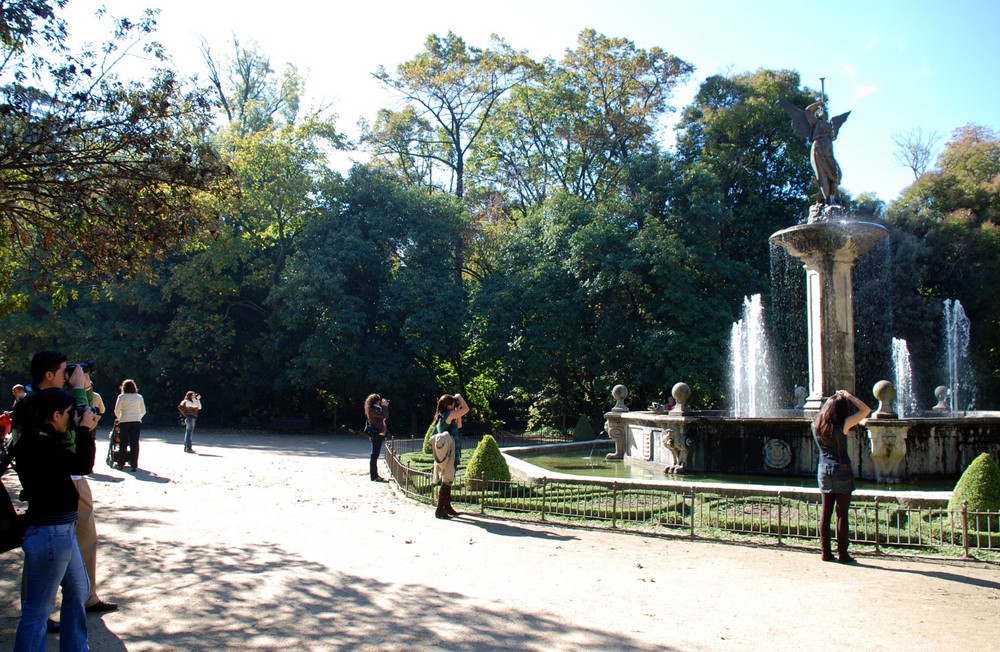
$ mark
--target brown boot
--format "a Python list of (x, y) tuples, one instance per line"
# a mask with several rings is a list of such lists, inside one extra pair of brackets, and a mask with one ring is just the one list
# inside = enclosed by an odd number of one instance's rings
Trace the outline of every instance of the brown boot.
[(451, 500), (452, 489), (452, 485), (445, 485), (442, 487), (442, 491), (445, 495), (445, 503), (444, 508), (446, 513), (451, 517), (459, 516), (459, 513), (453, 508)]
[(838, 562), (846, 564), (856, 563), (856, 560), (848, 553), (849, 537), (838, 533), (837, 539), (838, 555)]
[(438, 499), (435, 513), (435, 517), (441, 519), (450, 519), (451, 517), (446, 510), (446, 502), (448, 493), (450, 490), (450, 485), (443, 484), (438, 494)]
[(835, 560), (831, 547), (831, 541), (830, 537), (821, 537), (822, 561), (827, 562)]

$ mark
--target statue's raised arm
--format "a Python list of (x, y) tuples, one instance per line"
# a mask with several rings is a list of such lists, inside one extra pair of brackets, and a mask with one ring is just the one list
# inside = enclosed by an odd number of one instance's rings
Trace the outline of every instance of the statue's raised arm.
[(834, 156), (832, 142), (836, 139), (840, 128), (847, 119), (850, 111), (835, 117), (831, 120), (827, 118), (826, 110), (823, 102), (814, 102), (804, 109), (800, 109), (785, 99), (779, 99), (779, 103), (791, 120), (793, 129), (798, 136), (806, 138), (811, 147), (811, 162), (822, 199), (818, 204), (817, 213), (825, 207), (837, 205), (836, 195), (841, 179), (841, 170)]

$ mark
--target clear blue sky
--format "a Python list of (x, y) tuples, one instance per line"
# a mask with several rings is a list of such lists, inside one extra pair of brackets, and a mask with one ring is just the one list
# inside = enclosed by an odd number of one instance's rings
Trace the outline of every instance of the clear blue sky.
[[(307, 89), (316, 104), (331, 102), (342, 130), (354, 137), (358, 120), (393, 102), (370, 75), (381, 64), (389, 70), (420, 52), (427, 34), (454, 31), (472, 45), (485, 46), (494, 32), (516, 49), (526, 49), (534, 58), (557, 57), (575, 45), (578, 32), (588, 27), (608, 36), (628, 38), (644, 49), (657, 46), (690, 62), (697, 68), (691, 82), (676, 94), (674, 104), (679, 111), (690, 102), (703, 78), (718, 73), (739, 73), (764, 68), (798, 70), (804, 83), (817, 89), (824, 76), (832, 113), (853, 111), (834, 147), (844, 173), (843, 185), (853, 193), (872, 192), (889, 202), (912, 181), (912, 173), (894, 162), (892, 135), (915, 128), (939, 133), (946, 142), (953, 130), (971, 121), (1000, 130), (1000, 90), (995, 69), (1000, 58), (1000, 0), (795, 2), (759, 0), (509, 0), (505, 2), (361, 0), (343, 2), (315, 0), (70, 0), (67, 14), (72, 32), (92, 37), (90, 14), (103, 3), (114, 15), (134, 15), (139, 7), (161, 7), (159, 37), (183, 73), (205, 75), (198, 44), (204, 37), (218, 55), (232, 54), (233, 35), (246, 44), (254, 40), (278, 70), (292, 62), (307, 76)], [(665, 145), (674, 142), (669, 123), (662, 136)]]

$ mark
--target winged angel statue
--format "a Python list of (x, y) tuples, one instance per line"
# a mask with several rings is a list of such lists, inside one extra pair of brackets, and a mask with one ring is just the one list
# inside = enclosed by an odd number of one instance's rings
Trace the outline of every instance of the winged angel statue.
[(800, 109), (785, 99), (779, 99), (779, 103), (791, 119), (793, 128), (796, 134), (807, 139), (811, 146), (811, 162), (822, 197), (817, 208), (821, 210), (838, 204), (836, 197), (841, 177), (841, 171), (833, 153), (833, 142), (837, 137), (840, 128), (850, 115), (850, 111), (828, 120), (824, 102), (819, 101), (812, 103), (804, 109)]

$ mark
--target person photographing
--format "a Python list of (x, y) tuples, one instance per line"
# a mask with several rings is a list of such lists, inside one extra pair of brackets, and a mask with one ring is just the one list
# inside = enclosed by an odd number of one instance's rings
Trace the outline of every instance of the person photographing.
[(371, 441), (370, 469), (370, 481), (375, 482), (386, 482), (385, 478), (379, 477), (377, 465), (387, 431), (387, 424), (389, 401), (376, 393), (372, 393), (365, 399), (364, 410), (366, 421), (364, 431)]
[[(23, 488), (22, 497), (28, 503), (27, 526), (22, 546), (24, 559), (22, 608), (15, 635), (14, 651), (46, 649), (47, 618), (54, 607), (57, 590), (62, 587), (60, 648), (66, 650), (87, 650), (86, 602), (90, 594), (90, 582), (76, 535), (80, 494), (71, 476), (90, 474), (93, 469), (96, 447), (94, 435), (98, 416), (85, 405), (78, 405), (73, 395), (61, 388), (49, 387), (37, 390), (17, 403), (13, 415), (21, 433), (13, 451), (17, 474)], [(79, 378), (69, 377), (73, 387), (82, 387), (82, 370)]]
[(201, 395), (193, 391), (187, 391), (184, 398), (177, 407), (185, 423), (185, 429), (183, 445), (183, 449), (185, 453), (195, 453), (192, 446), (192, 438), (195, 427), (196, 420), (200, 413), (202, 407), (201, 400)]

